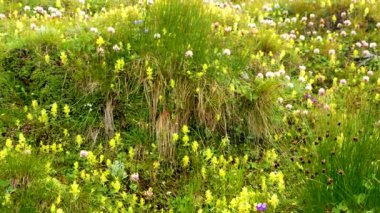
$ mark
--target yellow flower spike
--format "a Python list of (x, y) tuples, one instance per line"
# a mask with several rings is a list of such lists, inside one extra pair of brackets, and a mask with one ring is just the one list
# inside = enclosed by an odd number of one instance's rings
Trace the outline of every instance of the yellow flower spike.
[(222, 179), (225, 178), (226, 174), (226, 172), (222, 167), (219, 171), (219, 175)]
[(197, 141), (193, 141), (191, 147), (192, 147), (192, 151), (195, 153), (196, 153), (199, 146), (198, 142)]
[(104, 43), (105, 45), (105, 42), (103, 38), (104, 37), (99, 36), (96, 41), (96, 43), (98, 46), (99, 47), (103, 45)]
[(188, 146), (189, 144), (188, 143), (190, 139), (188, 135), (184, 135), (182, 139), (183, 143), (183, 146)]
[(53, 117), (57, 117), (58, 106), (57, 103), (53, 103), (52, 107), (51, 108), (51, 113)]
[(65, 117), (69, 117), (70, 112), (70, 108), (66, 103), (64, 106), (63, 112), (64, 110), (65, 116)]
[(115, 179), (111, 184), (111, 185), (113, 188), (113, 192), (115, 193), (119, 192), (119, 191), (121, 187), (121, 185), (118, 179)]
[(62, 64), (65, 65), (68, 63), (68, 57), (66, 53), (64, 52), (66, 51), (61, 51), (60, 55), (60, 59)]
[(83, 142), (83, 140), (81, 135), (77, 135), (76, 138), (77, 147), (79, 148)]
[(115, 139), (111, 139), (111, 141), (110, 139), (108, 143), (110, 147), (112, 149), (114, 149), (116, 147), (116, 143)]
[(11, 139), (9, 137), (8, 139), (7, 137), (6, 142), (5, 144), (8, 149), (11, 149), (13, 147), (13, 143)]
[(73, 194), (74, 198), (77, 198), (79, 196), (80, 192), (80, 188), (76, 181), (74, 181), (70, 186), (70, 193)]
[(181, 128), (182, 133), (187, 134), (190, 132), (190, 131), (187, 125), (183, 125), (182, 130)]
[(47, 53), (44, 57), (46, 63), (49, 64), (50, 64), (50, 57)]
[(269, 200), (268, 201), (269, 204), (273, 206), (274, 209), (276, 209), (279, 203), (279, 200), (277, 194), (273, 194)]
[(174, 133), (172, 136), (172, 140), (173, 142), (177, 142), (179, 138), (179, 134), (178, 133)]
[(205, 200), (206, 204), (211, 204), (213, 200), (213, 196), (211, 191), (209, 190), (207, 190), (205, 194)]
[(186, 168), (188, 167), (190, 162), (190, 158), (186, 155), (185, 155), (182, 160), (182, 165), (185, 169)]

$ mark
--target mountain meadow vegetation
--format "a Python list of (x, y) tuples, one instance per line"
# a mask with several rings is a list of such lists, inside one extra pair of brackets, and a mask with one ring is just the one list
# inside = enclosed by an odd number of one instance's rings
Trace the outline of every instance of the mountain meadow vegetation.
[(54, 213), (86, 212), (93, 213), (142, 212), (231, 213), (262, 212), (373, 213), (380, 212), (380, 60), (378, 43), (380, 43), (380, 2), (376, 0), (55, 0), (0, 0), (0, 212), (21, 213), (47, 212)]

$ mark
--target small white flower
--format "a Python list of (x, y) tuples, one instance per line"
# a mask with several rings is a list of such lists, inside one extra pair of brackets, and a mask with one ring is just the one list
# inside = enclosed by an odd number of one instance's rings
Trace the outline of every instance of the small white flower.
[(232, 27), (228, 26), (224, 28), (224, 31), (227, 33), (232, 31)]
[(256, 77), (256, 78), (263, 79), (264, 77), (265, 76), (261, 73), (258, 73)]
[(154, 36), (155, 39), (160, 39), (161, 37), (162, 36), (158, 33), (155, 33)]
[(314, 54), (319, 54), (320, 52), (321, 51), (317, 48), (316, 48), (313, 50)]
[(79, 0), (79, 3), (84, 4), (85, 4), (85, 0)]
[(307, 21), (307, 17), (305, 16), (301, 18), (301, 20), (302, 22), (306, 22)]
[(300, 40), (304, 41), (305, 40), (305, 36), (304, 35), (300, 35), (299, 38)]
[(282, 104), (283, 102), (283, 98), (279, 97), (277, 100), (279, 104)]
[(355, 36), (357, 34), (355, 30), (352, 30), (351, 33), (352, 36)]
[(307, 84), (305, 88), (305, 90), (310, 91), (312, 90), (312, 88), (311, 84)]
[(363, 40), (364, 41), (361, 41), (363, 47), (368, 48), (369, 45), (368, 42), (367, 42)]
[(350, 26), (352, 24), (350, 20), (346, 20), (342, 23), (346, 26)]
[(303, 65), (300, 65), (299, 67), (300, 71), (305, 71), (306, 69), (307, 68)]
[(287, 75), (283, 78), (285, 78), (285, 80), (290, 81), (290, 79), (291, 79), (289, 75)]
[(363, 79), (364, 82), (367, 83), (369, 82), (369, 76), (364, 76)]
[(294, 107), (290, 104), (287, 104), (285, 107), (289, 110), (290, 110)]
[(90, 30), (91, 32), (96, 33), (98, 32), (98, 29), (94, 27), (91, 27)]
[(347, 83), (348, 82), (344, 79), (341, 79), (340, 82), (341, 85), (346, 85)]
[(30, 155), (31, 154), (31, 150), (27, 149), (25, 151), (24, 149), (24, 154)]
[(115, 28), (111, 27), (108, 27), (107, 29), (107, 33), (108, 32), (112, 34), (115, 33)]
[(374, 72), (371, 70), (370, 69), (367, 73), (368, 76), (373, 76)]
[(24, 7), (24, 11), (30, 11), (31, 9), (31, 7), (27, 5)]
[(223, 54), (228, 56), (231, 55), (231, 50), (229, 49), (224, 49)]
[(380, 28), (380, 23), (379, 21), (376, 25), (377, 28)]
[(314, 19), (315, 18), (315, 14), (311, 13), (310, 16), (311, 19)]
[(116, 44), (113, 46), (113, 50), (117, 52), (118, 50), (119, 52), (121, 48)]
[(30, 26), (32, 30), (36, 30), (37, 29), (37, 25), (34, 23), (33, 22)]
[(6, 15), (1, 13), (0, 14), (0, 20), (3, 19), (7, 18), (6, 17)]
[(80, 157), (85, 158), (88, 156), (88, 151), (84, 150), (81, 150), (80, 153)]
[(335, 55), (335, 53), (336, 53), (334, 49), (330, 49), (329, 51), (329, 55)]
[(362, 43), (360, 42), (356, 42), (355, 45), (359, 48), (363, 47), (362, 46)]
[(318, 92), (319, 95), (321, 96), (325, 95), (326, 92), (324, 88), (320, 88)]
[(372, 41), (369, 45), (369, 47), (375, 49), (377, 47), (377, 43), (373, 42)]
[(294, 88), (294, 84), (293, 83), (289, 83), (286, 85), (290, 88)]
[(185, 57), (188, 58), (192, 58), (193, 56), (193, 52), (190, 50), (189, 50), (185, 52)]
[(370, 51), (366, 50), (362, 50), (364, 51), (362, 53), (364, 57), (370, 57), (371, 55)]
[(266, 73), (265, 76), (265, 77), (269, 78), (273, 78), (274, 77), (274, 73), (270, 71)]
[(147, 4), (150, 5), (151, 5), (155, 2), (152, 0), (147, 0)]

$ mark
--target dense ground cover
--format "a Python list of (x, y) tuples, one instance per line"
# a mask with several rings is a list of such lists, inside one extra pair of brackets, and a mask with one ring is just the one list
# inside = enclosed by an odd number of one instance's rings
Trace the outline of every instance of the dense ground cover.
[(111, 0), (0, 0), (0, 212), (306, 212), (380, 212), (380, 66), (377, 43), (380, 39), (380, 5), (377, 1), (319, 0), (238, 1), (164, 0), (133, 1)]

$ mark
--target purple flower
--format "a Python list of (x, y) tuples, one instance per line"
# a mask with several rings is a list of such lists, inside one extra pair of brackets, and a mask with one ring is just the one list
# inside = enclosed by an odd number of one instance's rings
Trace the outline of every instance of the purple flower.
[(258, 203), (256, 206), (257, 211), (263, 212), (267, 210), (267, 205), (264, 201), (264, 203)]

